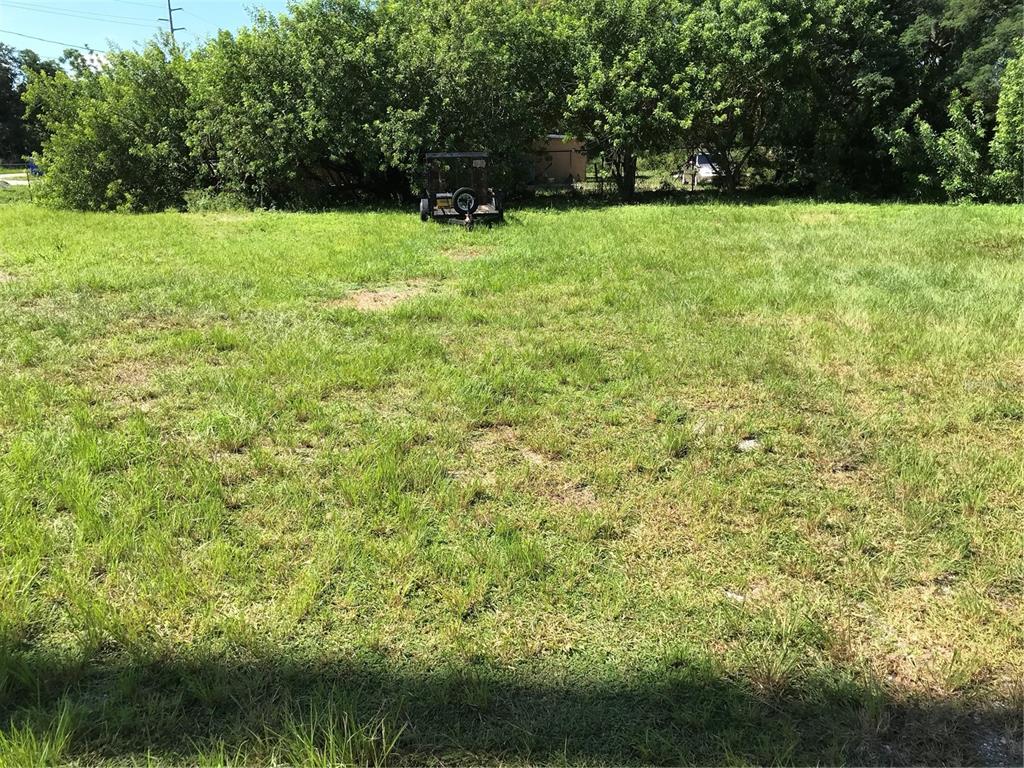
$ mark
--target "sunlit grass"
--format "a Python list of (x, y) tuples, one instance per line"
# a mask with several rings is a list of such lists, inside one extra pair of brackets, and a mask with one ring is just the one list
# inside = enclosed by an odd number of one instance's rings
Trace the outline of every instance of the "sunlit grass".
[(0, 762), (365, 764), (443, 762), (1014, 762), (1019, 754), (1019, 681), (1024, 671), (1021, 542), (1024, 490), (1024, 239), (1020, 210), (1008, 207), (655, 205), (513, 213), (507, 227), (469, 232), (420, 223), (412, 213), (95, 215), (55, 212), (15, 201), (0, 210)]

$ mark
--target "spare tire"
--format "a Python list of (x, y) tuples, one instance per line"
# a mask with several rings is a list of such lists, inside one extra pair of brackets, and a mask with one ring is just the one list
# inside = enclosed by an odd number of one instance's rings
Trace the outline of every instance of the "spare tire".
[(458, 188), (453, 195), (452, 200), (453, 206), (457, 212), (465, 216), (470, 215), (476, 211), (478, 207), (478, 202), (475, 190), (469, 187)]

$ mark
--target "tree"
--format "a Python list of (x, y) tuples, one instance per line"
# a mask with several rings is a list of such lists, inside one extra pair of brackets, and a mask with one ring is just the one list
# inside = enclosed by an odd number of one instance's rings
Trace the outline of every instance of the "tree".
[(1017, 49), (1018, 55), (1007, 64), (1002, 76), (995, 131), (991, 144), (991, 156), (994, 169), (992, 181), (995, 194), (1002, 199), (1015, 202), (1024, 202), (1024, 40), (1018, 42)]
[(988, 179), (986, 136), (983, 109), (979, 103), (968, 108), (960, 94), (955, 94), (949, 105), (948, 127), (940, 133), (919, 117), (917, 121), (917, 128), (921, 138), (921, 144), (933, 168), (937, 169), (937, 178), (931, 183), (939, 185), (951, 201), (979, 201), (986, 198)]
[(109, 65), (101, 74), (72, 78), (63, 71), (31, 77), (25, 96), (29, 111), (48, 135), (44, 142), (41, 163), (46, 175), (44, 193), (54, 204), (89, 210), (157, 210), (180, 204), (195, 175), (183, 138), (187, 120), (185, 109), (187, 94), (183, 72), (187, 65), (184, 59), (151, 42), (142, 52), (123, 52), (111, 56)]
[(888, 0), (887, 5), (894, 17), (905, 18), (900, 40), (910, 62), (916, 83), (917, 96), (922, 99), (925, 119), (932, 124), (939, 124), (946, 113), (949, 94), (958, 89), (971, 103), (981, 103), (987, 113), (994, 111), (998, 96), (999, 74), (1006, 61), (1012, 57), (1015, 41), (1020, 37), (1024, 6), (1022, 0)]
[(33, 51), (26, 49), (19, 52), (0, 42), (0, 160), (17, 161), (40, 148), (39, 128), (25, 117), (25, 107), (22, 100), (28, 78), (39, 72), (54, 74), (60, 69), (58, 62), (41, 58)]
[(567, 100), (566, 120), (572, 134), (582, 139), (589, 154), (600, 157), (609, 165), (620, 194), (631, 195), (635, 191), (638, 156), (642, 153), (671, 151), (682, 142), (683, 132), (690, 124), (691, 82), (684, 72), (681, 44), (680, 25), (685, 13), (684, 7), (676, 2), (657, 0), (593, 0), (580, 5), (574, 50), (576, 87)]
[[(813, 186), (824, 195), (885, 194), (894, 188), (890, 159), (874, 134), (875, 125), (889, 120), (902, 109), (911, 93), (901, 75), (904, 62), (898, 43), (898, 22), (885, 13), (878, 0), (813, 0), (812, 9), (814, 24), (809, 40), (809, 69), (807, 109), (801, 110), (798, 121), (789, 121), (790, 130), (781, 139), (791, 145), (774, 147), (777, 180)], [(789, 167), (784, 164), (788, 152), (793, 157)]]
[(311, 204), (341, 190), (362, 186), (368, 169), (377, 168), (379, 157), (369, 132), (383, 84), (373, 75), (367, 40), (372, 36), (373, 13), (358, 0), (318, 0), (293, 7), (291, 16), (258, 15), (252, 27), (234, 34), (223, 32), (194, 56), (189, 92), (194, 111), (187, 141), (204, 169), (203, 184), (244, 194), (259, 204)]
[[(44, 59), (35, 52), (29, 49), (24, 49), (20, 52), (19, 59), (19, 65), (23, 74), (27, 76), (33, 73), (40, 74), (53, 75), (62, 69), (61, 62), (50, 59)], [(63, 60), (72, 55), (77, 55), (73, 49), (69, 49), (65, 51)]]
[(539, 137), (554, 129), (561, 119), (570, 73), (557, 5), (537, 0), (470, 0), (457, 4), (439, 0), (410, 3), (393, 0), (379, 6), (380, 27), (374, 44), (382, 111), (373, 128), (385, 164), (411, 175), (418, 170), (424, 152), (432, 150), (490, 150), (496, 183), (507, 186), (520, 182), (523, 169), (522, 157)]
[(202, 182), (219, 190), (241, 193), (262, 204), (290, 202), (297, 198), (301, 180), (308, 166), (314, 163), (302, 117), (304, 110), (302, 95), (304, 89), (299, 54), (277, 18), (263, 14), (251, 29), (241, 29), (236, 36), (224, 31), (194, 55), (188, 90), (192, 116), (188, 127), (187, 142), (202, 171)]
[(772, 144), (788, 144), (793, 134), (815, 109), (810, 97), (810, 44), (813, 39), (813, 17), (809, 6), (801, 0), (701, 0), (685, 23), (688, 76), (696, 85), (691, 135), (693, 143), (711, 151), (727, 190), (735, 189), (755, 152)]
[(23, 106), (21, 102), (19, 83), (20, 73), (18, 57), (12, 48), (0, 43), (0, 160), (17, 158), (21, 153), (23, 142)]

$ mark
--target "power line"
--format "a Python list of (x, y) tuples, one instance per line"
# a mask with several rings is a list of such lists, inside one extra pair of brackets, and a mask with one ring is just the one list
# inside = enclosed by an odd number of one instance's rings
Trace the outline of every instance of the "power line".
[(216, 23), (211, 21), (205, 17), (186, 9), (183, 12), (207, 24), (211, 25), (216, 26)]
[[(99, 18), (106, 20), (123, 20), (144, 23), (148, 19), (135, 16), (127, 16), (84, 9), (80, 6), (74, 7), (55, 5), (48, 3), (46, 7), (59, 13), (66, 13)], [(39, 5), (28, 3), (23, 0), (6, 0), (8, 1), (4, 4), (21, 9), (42, 10)]]
[(26, 11), (49, 14), (82, 20), (94, 21), (98, 21), (110, 24), (118, 24), (146, 28), (151, 28), (156, 25), (132, 21), (122, 21), (115, 18), (107, 19), (97, 15), (90, 15), (83, 13), (68, 11), (63, 11), (18, 4), (11, 2), (7, 2), (6, 6)]
[(144, 19), (137, 17), (126, 17), (68, 9), (41, 8), (37, 6), (8, 1), (5, 6), (24, 11), (41, 13), (92, 21), (99, 21), (107, 23), (120, 24), (135, 26), (149, 26)]
[(11, 30), (0, 29), (0, 33), (13, 35), (41, 42), (44, 42), (71, 48), (74, 48), (91, 52), (104, 52), (86, 45), (79, 45), (52, 40), (22, 33)]

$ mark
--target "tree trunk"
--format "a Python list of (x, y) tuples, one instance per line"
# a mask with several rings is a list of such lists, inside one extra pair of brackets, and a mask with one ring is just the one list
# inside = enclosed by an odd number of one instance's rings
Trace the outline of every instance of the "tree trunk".
[(635, 194), (637, 165), (637, 157), (632, 153), (627, 151), (620, 154), (613, 165), (613, 170), (616, 183), (619, 194), (626, 197), (630, 197)]
[(716, 150), (718, 160), (717, 165), (721, 179), (721, 185), (728, 194), (734, 193), (737, 185), (736, 181), (739, 170), (732, 160), (727, 151)]

